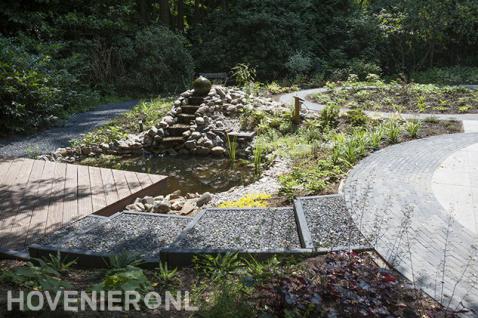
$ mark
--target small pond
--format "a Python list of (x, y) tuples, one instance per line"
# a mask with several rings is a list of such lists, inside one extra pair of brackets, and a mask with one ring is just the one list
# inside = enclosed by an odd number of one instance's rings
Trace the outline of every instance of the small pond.
[(202, 193), (207, 192), (216, 193), (226, 191), (235, 186), (244, 185), (254, 182), (257, 176), (254, 173), (254, 168), (249, 162), (243, 161), (238, 161), (233, 165), (229, 159), (218, 159), (207, 157), (167, 156), (144, 156), (132, 158), (125, 158), (109, 156), (103, 156), (100, 158), (87, 158), (80, 163), (87, 165), (109, 168), (156, 174), (169, 176), (167, 186), (161, 194), (167, 194), (179, 189), (184, 193)]

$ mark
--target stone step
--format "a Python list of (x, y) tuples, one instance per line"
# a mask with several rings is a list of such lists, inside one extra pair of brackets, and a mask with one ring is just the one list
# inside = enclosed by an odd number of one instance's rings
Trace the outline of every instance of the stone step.
[(182, 133), (190, 129), (190, 126), (186, 124), (175, 124), (175, 125), (168, 127), (167, 130), (169, 134), (169, 136), (176, 137), (182, 137)]
[(196, 112), (200, 107), (201, 106), (185, 105), (183, 106), (181, 106), (182, 112), (184, 114), (195, 114)]
[(232, 138), (237, 138), (237, 141), (241, 142), (248, 141), (252, 140), (254, 138), (255, 134), (255, 132), (231, 132), (227, 135), (231, 138), (232, 141)]
[(186, 103), (187, 104), (195, 106), (197, 106), (201, 105), (204, 101), (204, 97), (190, 96), (192, 97), (187, 98)]
[(287, 208), (241, 209), (208, 209), (201, 211), (185, 229), (174, 243), (162, 251), (165, 261), (175, 266), (182, 266), (190, 264), (194, 255), (217, 253), (221, 251), (237, 252), (241, 253), (245, 251), (262, 256), (287, 251), (291, 253), (296, 252), (306, 252), (301, 245), (293, 208)]
[(161, 146), (164, 148), (171, 148), (176, 146), (181, 145), (185, 142), (183, 137), (177, 136), (169, 136), (171, 137), (166, 137), (162, 139), (160, 146)]
[(29, 247), (30, 255), (34, 257), (43, 257), (49, 254), (56, 254), (57, 250), (61, 250), (64, 256), (77, 256), (79, 265), (90, 267), (105, 267), (105, 258), (112, 255), (120, 255), (126, 252), (130, 255), (134, 255), (148, 261), (158, 263), (161, 249), (168, 246), (176, 240), (178, 236), (193, 218), (180, 216), (147, 213), (121, 212), (107, 218), (100, 218), (90, 215), (48, 236), (43, 240)]
[(194, 114), (180, 114), (176, 117), (178, 118), (178, 123), (185, 124), (190, 124), (192, 120), (193, 121), (194, 121), (196, 117)]

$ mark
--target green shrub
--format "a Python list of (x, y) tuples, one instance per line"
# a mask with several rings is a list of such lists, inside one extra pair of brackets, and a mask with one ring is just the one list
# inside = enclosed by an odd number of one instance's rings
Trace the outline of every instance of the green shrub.
[(319, 119), (322, 127), (325, 128), (333, 129), (333, 128), (337, 127), (339, 120), (340, 108), (337, 104), (330, 103), (320, 112), (320, 115)]
[(410, 120), (409, 122), (408, 120), (405, 126), (405, 129), (411, 138), (416, 138), (418, 135), (419, 131), (421, 127), (422, 126), (420, 121), (416, 120)]
[(369, 119), (362, 109), (358, 108), (350, 110), (346, 113), (346, 122), (353, 126), (362, 126), (366, 125)]
[(286, 62), (286, 67), (289, 71), (290, 73), (295, 75), (302, 74), (306, 74), (306, 73), (310, 72), (313, 66), (313, 60), (308, 54), (304, 53), (301, 51), (297, 51), (296, 53), (290, 56), (287, 63)]
[(385, 133), (388, 138), (388, 141), (393, 144), (398, 143), (400, 139), (401, 133), (401, 126), (398, 120), (392, 119), (391, 119), (384, 125), (385, 131)]
[(149, 27), (136, 33), (132, 45), (123, 47), (122, 52), (128, 67), (126, 78), (119, 84), (127, 90), (137, 94), (156, 95), (162, 92), (177, 92), (190, 87), (193, 76), (193, 71), (194, 67), (193, 60), (186, 47), (186, 41), (184, 37), (163, 27)]
[(42, 262), (37, 266), (29, 262), (24, 266), (1, 273), (1, 280), (15, 284), (16, 286), (39, 290), (56, 292), (62, 289), (68, 289), (72, 287), (71, 284), (61, 279), (61, 273), (56, 270), (48, 263)]
[(121, 292), (134, 291), (146, 293), (152, 289), (151, 283), (145, 275), (142, 269), (134, 266), (128, 265), (128, 267), (109, 270), (103, 280), (99, 284), (95, 285), (93, 289), (99, 291), (104, 290), (123, 291)]
[(412, 78), (415, 82), (420, 83), (428, 84), (430, 83), (446, 85), (474, 84), (478, 84), (478, 67), (469, 67), (455, 66), (453, 67), (441, 67), (443, 68), (436, 67), (412, 74)]
[(64, 117), (73, 112), (86, 109), (98, 100), (98, 96), (80, 84), (77, 78), (64, 69), (59, 69), (50, 56), (41, 52), (30, 52), (21, 44), (17, 43), (10, 39), (0, 36), (0, 123), (0, 135), (31, 132), (55, 123), (55, 117)]
[(343, 173), (341, 168), (328, 160), (320, 160), (316, 161), (306, 160), (306, 161), (295, 164), (292, 172), (283, 175), (278, 178), (281, 184), (280, 194), (285, 195), (288, 199), (293, 199), (294, 197), (307, 195), (320, 194), (329, 186), (340, 179)]
[(256, 74), (256, 70), (248, 64), (240, 63), (235, 66), (232, 69), (234, 79), (237, 85), (241, 86), (245, 86), (250, 83), (255, 81)]

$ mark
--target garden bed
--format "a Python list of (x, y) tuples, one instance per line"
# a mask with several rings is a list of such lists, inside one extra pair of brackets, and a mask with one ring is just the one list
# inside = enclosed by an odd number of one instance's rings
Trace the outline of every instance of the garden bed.
[[(233, 257), (212, 258), (208, 257), (201, 258), (193, 268), (185, 268), (174, 272), (170, 269), (141, 270), (132, 265), (115, 268), (109, 271), (99, 270), (82, 270), (67, 268), (56, 274), (50, 270), (45, 270), (47, 265), (32, 267), (23, 262), (1, 260), (0, 290), (29, 290), (33, 287), (42, 291), (40, 280), (56, 281), (64, 285), (70, 290), (82, 291), (95, 289), (105, 290), (104, 283), (108, 281), (112, 288), (120, 289), (127, 285), (129, 290), (155, 291), (161, 294), (166, 290), (185, 290), (190, 291), (193, 304), (199, 307), (199, 315), (205, 317), (222, 317), (227, 312), (239, 317), (281, 316), (285, 313), (293, 313), (295, 317), (319, 316), (332, 317), (456, 317), (455, 313), (449, 311), (445, 313), (445, 309), (425, 294), (414, 288), (413, 284), (380, 262), (374, 253), (345, 253), (341, 252), (304, 259), (275, 259), (263, 262)], [(172, 306), (172, 311), (167, 311), (162, 307), (153, 311), (142, 307), (140, 312), (131, 311), (122, 313), (131, 317), (147, 317), (151, 316), (172, 317), (190, 317), (191, 312), (177, 311)], [(117, 317), (119, 312), (110, 312), (94, 313), (89, 310), (84, 312), (70, 313), (61, 311), (54, 313), (63, 317)], [(12, 312), (6, 312), (6, 293), (1, 293), (0, 298), (0, 317), (27, 317), (16, 309)], [(27, 281), (20, 273), (31, 273)], [(52, 315), (45, 310), (35, 315)], [(15, 280), (10, 279), (14, 274)]]
[(366, 110), (388, 112), (411, 113), (440, 114), (478, 113), (478, 90), (474, 90), (469, 88), (458, 86), (438, 86), (430, 84), (404, 84), (394, 83), (386, 84), (382, 82), (363, 83), (347, 82), (339, 84), (328, 84), (328, 90), (324, 92), (312, 96), (313, 101), (323, 104), (328, 104), (332, 103), (348, 109), (360, 108)]

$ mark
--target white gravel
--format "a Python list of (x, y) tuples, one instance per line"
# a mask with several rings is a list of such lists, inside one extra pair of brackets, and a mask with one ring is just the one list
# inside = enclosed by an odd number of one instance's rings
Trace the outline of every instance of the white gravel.
[(96, 225), (92, 224), (91, 216), (78, 221), (74, 227), (70, 227), (70, 233), (62, 229), (62, 232), (68, 234), (68, 237), (63, 236), (56, 233), (49, 237), (41, 243), (60, 248), (67, 249), (75, 249), (84, 250), (97, 253), (112, 254), (126, 253), (151, 258), (157, 258), (161, 249), (170, 245), (191, 220), (191, 218), (140, 214), (121, 213), (121, 214), (108, 221), (100, 223)]
[(325, 196), (319, 197), (301, 198), (302, 203), (305, 216), (314, 244), (316, 248), (329, 248), (338, 247), (361, 246), (367, 245), (364, 238), (353, 222), (347, 210), (343, 197), (338, 194), (333, 196)]
[(248, 209), (208, 210), (193, 228), (180, 240), (172, 245), (175, 247), (195, 249), (211, 248), (216, 249), (284, 249), (301, 248), (294, 215), (293, 208), (271, 208), (269, 209)]

